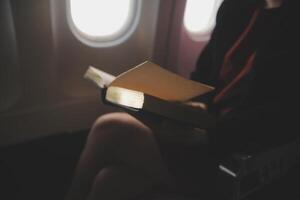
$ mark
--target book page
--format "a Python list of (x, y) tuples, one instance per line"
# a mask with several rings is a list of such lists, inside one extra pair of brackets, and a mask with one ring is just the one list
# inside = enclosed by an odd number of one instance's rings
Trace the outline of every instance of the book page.
[(115, 79), (116, 77), (103, 71), (91, 66), (90, 66), (84, 75), (84, 79), (85, 78), (91, 81), (97, 85), (98, 87), (102, 88), (106, 87), (112, 83)]
[(123, 73), (116, 78), (109, 86), (123, 87), (128, 89), (140, 91), (145, 93), (165, 100), (174, 101), (186, 101), (192, 98), (203, 94), (213, 90), (214, 88), (210, 86), (194, 81), (184, 78), (157, 65), (151, 62), (147, 61)]

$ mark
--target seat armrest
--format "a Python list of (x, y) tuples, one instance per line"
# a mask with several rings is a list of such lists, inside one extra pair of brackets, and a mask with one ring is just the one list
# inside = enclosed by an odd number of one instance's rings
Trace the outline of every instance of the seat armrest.
[(234, 153), (219, 163), (218, 180), (218, 189), (222, 197), (229, 200), (240, 200), (246, 197), (267, 185), (274, 181), (284, 176), (289, 170), (291, 168), (300, 162), (300, 137), (285, 145), (263, 149), (259, 152), (251, 153)]

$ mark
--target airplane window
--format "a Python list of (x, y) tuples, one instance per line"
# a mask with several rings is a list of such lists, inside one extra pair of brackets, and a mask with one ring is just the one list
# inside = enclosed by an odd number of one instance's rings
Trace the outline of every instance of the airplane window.
[(187, 0), (186, 5), (184, 16), (184, 26), (187, 32), (191, 38), (197, 41), (207, 40), (209, 37), (210, 33), (213, 28), (215, 24), (215, 19), (217, 11), (220, 5), (223, 0)]
[(71, 0), (67, 0), (68, 4), (69, 12), (69, 24), (71, 25), (71, 29), (78, 39), (90, 45), (95, 46), (108, 46), (119, 43), (128, 37), (135, 27), (139, 7), (139, 0)]

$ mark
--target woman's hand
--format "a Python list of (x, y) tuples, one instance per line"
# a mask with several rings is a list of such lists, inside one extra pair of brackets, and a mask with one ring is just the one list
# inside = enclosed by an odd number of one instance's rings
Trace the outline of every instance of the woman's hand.
[[(207, 143), (207, 137), (206, 130), (191, 125), (186, 123), (165, 118), (161, 118), (155, 115), (145, 115), (134, 112), (131, 114), (140, 120), (150, 128), (152, 129), (156, 136), (160, 141), (168, 142), (181, 143)], [(183, 104), (192, 108), (201, 110), (206, 111), (207, 108), (205, 104), (200, 102), (184, 102)]]
[(207, 109), (207, 105), (201, 102), (189, 101), (185, 102), (184, 103), (184, 104), (192, 107), (196, 109), (208, 110)]
[(207, 143), (207, 134), (205, 129), (201, 129), (196, 127), (193, 127), (187, 124), (178, 122), (173, 120), (169, 120), (167, 119), (162, 121), (161, 125), (157, 132), (157, 135), (160, 140), (168, 142), (181, 143)]
[[(194, 127), (188, 124), (168, 119), (164, 119), (161, 123), (159, 130), (157, 131), (158, 137), (162, 140), (166, 140), (170, 142), (174, 141), (175, 142), (180, 142), (178, 141), (185, 142), (197, 142), (206, 143), (207, 141), (207, 135), (205, 130), (200, 128)], [(207, 110), (207, 106), (203, 103), (199, 102), (185, 102), (184, 104), (188, 106), (190, 106), (196, 109)]]

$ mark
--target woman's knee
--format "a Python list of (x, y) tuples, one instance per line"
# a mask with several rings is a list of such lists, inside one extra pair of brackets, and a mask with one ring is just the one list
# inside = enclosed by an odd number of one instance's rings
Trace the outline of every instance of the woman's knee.
[(110, 113), (102, 116), (97, 119), (93, 125), (88, 140), (99, 141), (106, 139), (112, 140), (116, 139), (120, 141), (121, 140), (130, 140), (133, 138), (137, 139), (142, 138), (149, 137), (152, 133), (151, 129), (144, 124), (140, 121), (132, 116), (126, 113)]

